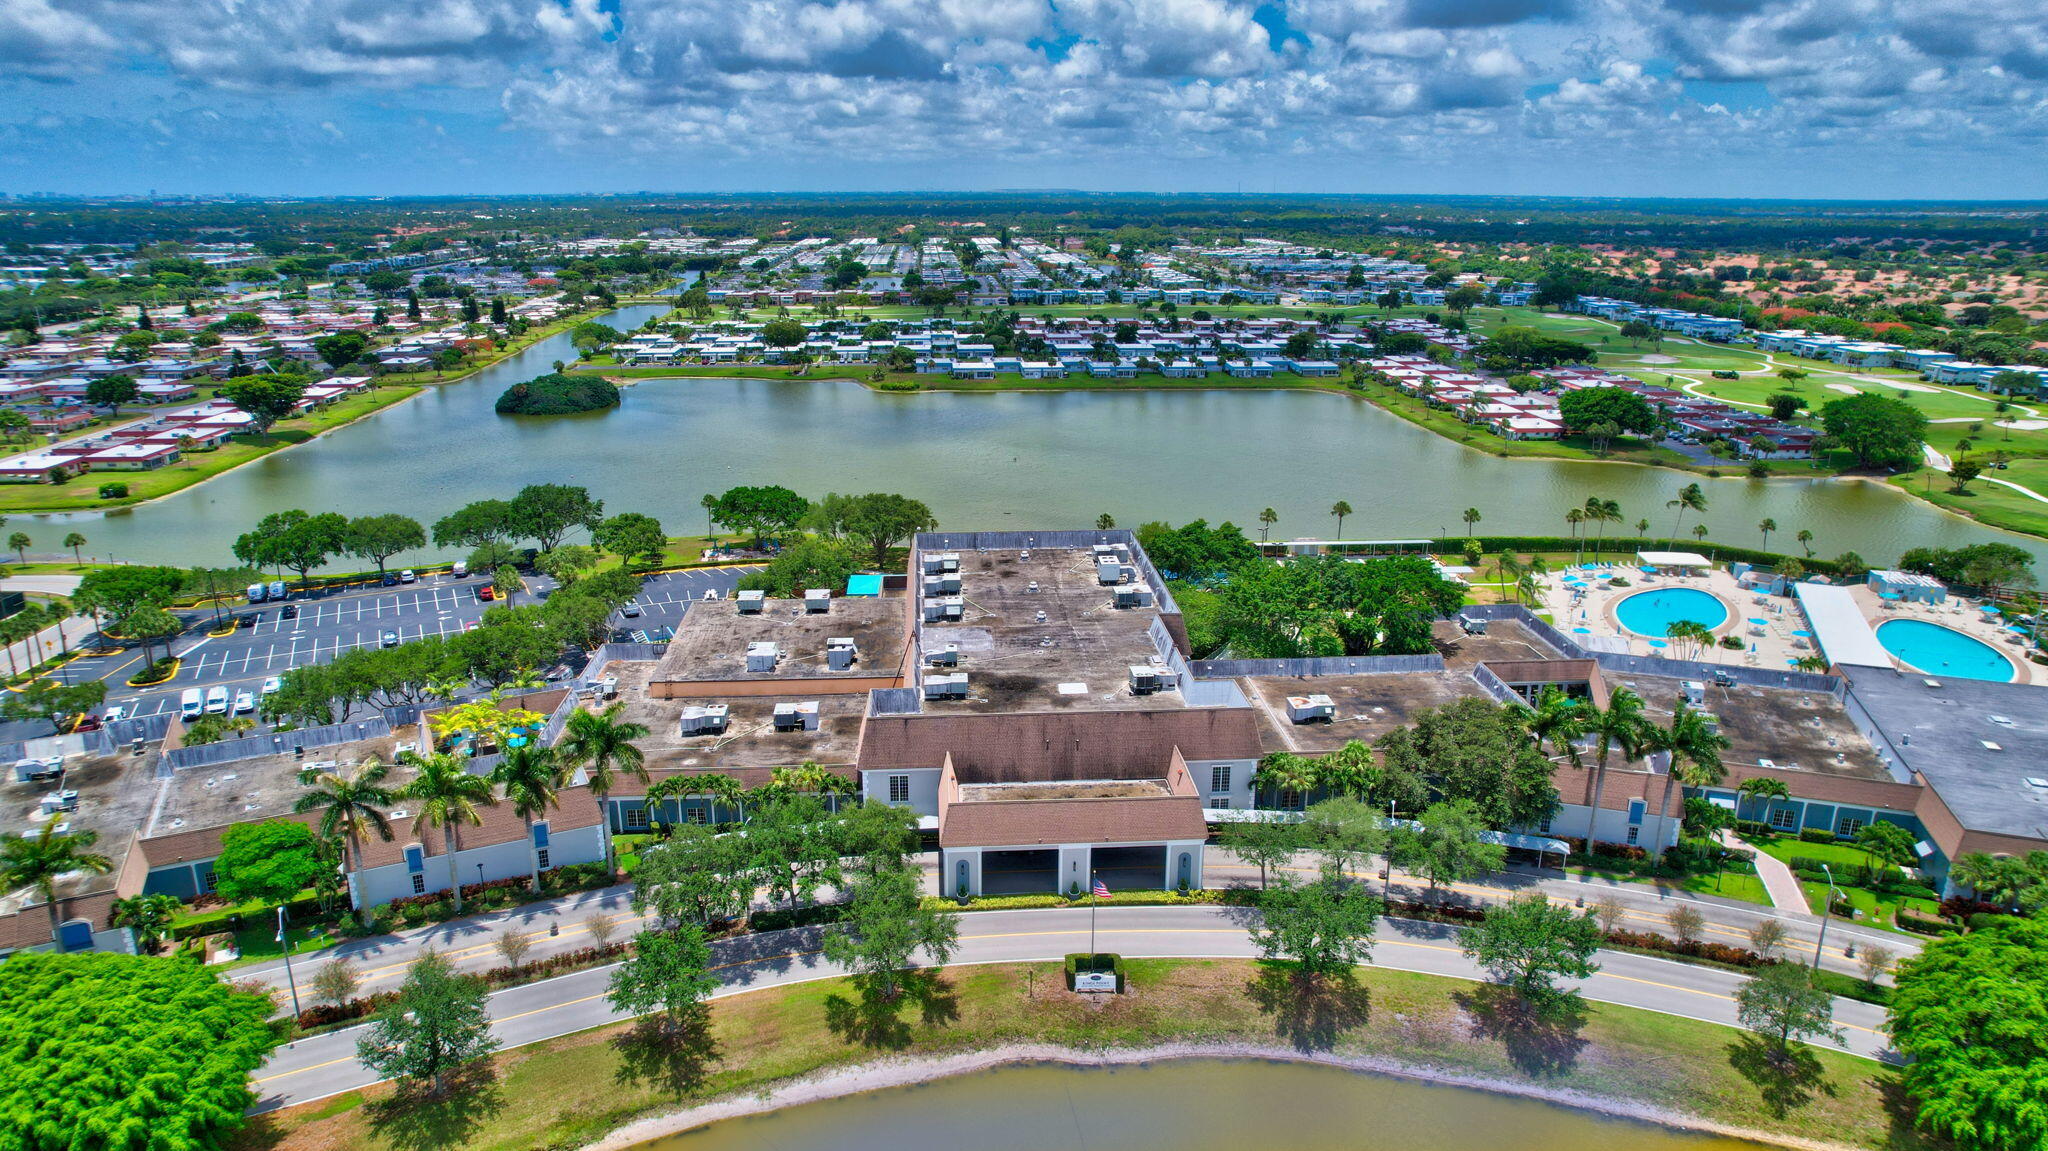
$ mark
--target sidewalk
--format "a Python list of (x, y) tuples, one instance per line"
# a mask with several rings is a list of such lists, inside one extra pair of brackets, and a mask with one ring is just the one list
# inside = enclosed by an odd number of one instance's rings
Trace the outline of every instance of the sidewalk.
[(1722, 829), (1716, 833), (1716, 841), (1731, 849), (1745, 851), (1753, 856), (1758, 875), (1775, 907), (1782, 911), (1811, 915), (1808, 903), (1797, 879), (1785, 863), (1763, 851), (1742, 842), (1730, 830)]

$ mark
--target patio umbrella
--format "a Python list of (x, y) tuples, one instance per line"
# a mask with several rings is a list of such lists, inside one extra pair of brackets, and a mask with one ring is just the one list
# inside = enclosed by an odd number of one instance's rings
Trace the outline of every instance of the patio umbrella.
[(1994, 615), (1999, 614), (2001, 609), (1995, 606), (1988, 605), (1984, 605), (1979, 607), (1978, 611), (1988, 614)]
[(1655, 648), (1664, 648), (1668, 646), (1667, 642), (1663, 640), (1651, 639), (1648, 644)]
[(2028, 629), (2014, 625), (2006, 625), (2005, 630), (2014, 633), (2022, 635), (2030, 634)]
[(1895, 592), (1880, 592), (1880, 598), (1885, 600), (1896, 601), (1902, 598), (1900, 594)]
[(1591, 634), (1591, 629), (1586, 627), (1580, 626), (1572, 629), (1575, 634)]
[(1792, 631), (1792, 635), (1803, 638), (1812, 638), (1813, 632), (1801, 629)]
[(1765, 618), (1750, 617), (1747, 622), (1753, 625), (1762, 626), (1767, 626), (1768, 622)]

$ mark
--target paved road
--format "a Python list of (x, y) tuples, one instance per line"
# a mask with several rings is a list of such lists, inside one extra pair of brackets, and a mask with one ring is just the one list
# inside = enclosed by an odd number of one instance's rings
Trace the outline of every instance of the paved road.
[[(1587, 998), (1731, 1025), (1735, 1022), (1733, 996), (1742, 976), (1625, 953), (1602, 952), (1603, 971), (1577, 985)], [(1250, 957), (1255, 954), (1245, 927), (1248, 912), (1232, 908), (1111, 908), (1099, 912), (1097, 948), (1134, 957)], [(500, 991), (490, 996), (489, 1009), (499, 1041), (509, 1048), (618, 1021), (605, 996), (612, 968), (606, 966)], [(360, 1026), (316, 1036), (276, 1050), (256, 1076), (257, 1112), (303, 1103), (374, 1083), (377, 1077), (354, 1058)], [(1082, 909), (971, 913), (964, 916), (955, 964), (1054, 960), (1088, 946), (1090, 914)], [(722, 941), (713, 948), (721, 995), (835, 976), (843, 972), (818, 954), (819, 928), (805, 928)], [(1383, 919), (1374, 954), (1375, 966), (1471, 978), (1478, 974), (1456, 946), (1451, 929), (1442, 925)], [(1882, 1008), (1838, 999), (1834, 1013), (1846, 1036), (1845, 1050), (1874, 1059), (1886, 1056)]]
[[(380, 645), (387, 630), (403, 641), (456, 634), (474, 625), (493, 604), (475, 598), (483, 579), (434, 576), (409, 585), (355, 589), (323, 595), (297, 595), (286, 604), (240, 605), (231, 614), (255, 618), (254, 625), (217, 638), (206, 635), (216, 619), (212, 611), (183, 613), (192, 627), (171, 645), (184, 662), (171, 682), (146, 689), (130, 689), (124, 683), (142, 665), (140, 649), (75, 661), (63, 672), (69, 680), (100, 679), (109, 683), (109, 704), (122, 704), (134, 718), (176, 710), (185, 689), (221, 685), (231, 692), (258, 690), (264, 681), (299, 666), (331, 660), (351, 648)], [(757, 568), (735, 567), (681, 571), (651, 576), (644, 582), (638, 617), (614, 616), (615, 627), (623, 631), (674, 628), (690, 604), (711, 589), (728, 596), (742, 575)], [(555, 584), (545, 576), (534, 575), (513, 605), (528, 604), (552, 592)], [(295, 611), (295, 618), (283, 618), (287, 605)]]

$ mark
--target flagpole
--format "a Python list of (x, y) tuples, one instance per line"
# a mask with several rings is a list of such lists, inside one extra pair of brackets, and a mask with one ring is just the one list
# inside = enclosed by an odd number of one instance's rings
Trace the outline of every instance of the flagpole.
[(1096, 911), (1099, 906), (1099, 898), (1095, 893), (1095, 888), (1092, 874), (1090, 891), (1091, 907), (1090, 960), (1090, 969), (1093, 970), (1093, 960), (1096, 954)]

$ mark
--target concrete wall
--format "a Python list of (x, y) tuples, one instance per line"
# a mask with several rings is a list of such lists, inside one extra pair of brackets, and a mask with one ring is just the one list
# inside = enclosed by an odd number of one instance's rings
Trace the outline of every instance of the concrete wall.
[[(484, 865), (481, 875), (483, 882), (531, 875), (532, 857), (529, 842), (523, 838), (509, 842), (459, 850), (455, 856), (455, 873), (461, 885), (472, 885), (479, 881), (478, 864)], [(371, 907), (414, 895), (410, 872), (402, 861), (385, 866), (356, 872), (356, 890), (362, 906)], [(550, 837), (550, 867), (603, 861), (604, 853), (602, 827), (590, 827), (553, 831)], [(424, 872), (426, 893), (449, 891), (449, 868), (446, 856), (437, 855), (426, 858)]]
[(909, 776), (910, 798), (908, 802), (897, 806), (907, 806), (922, 816), (936, 816), (938, 812), (938, 793), (941, 768), (905, 769), (867, 770), (860, 773), (863, 798), (871, 801), (886, 803), (889, 795), (888, 776), (900, 775)]
[[(1207, 808), (1225, 806), (1240, 809), (1250, 809), (1255, 805), (1251, 780), (1258, 761), (1252, 759), (1190, 760), (1187, 765), (1190, 775)], [(1222, 792), (1212, 791), (1214, 768), (1228, 765), (1231, 769), (1230, 788)], [(1228, 800), (1227, 805), (1217, 800)]]

